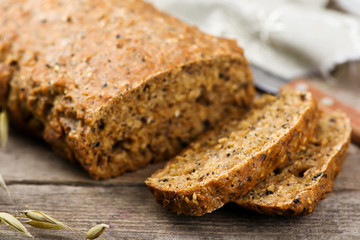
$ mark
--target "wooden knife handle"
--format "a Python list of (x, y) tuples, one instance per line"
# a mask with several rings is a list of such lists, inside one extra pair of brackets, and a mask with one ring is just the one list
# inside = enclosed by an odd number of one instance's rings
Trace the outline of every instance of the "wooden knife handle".
[(318, 100), (319, 105), (319, 109), (326, 111), (332, 111), (337, 109), (341, 110), (347, 114), (351, 121), (352, 131), (352, 141), (360, 146), (360, 111), (342, 102), (329, 94), (326, 93), (321, 90), (313, 85), (312, 85), (307, 81), (303, 79), (297, 79), (292, 81), (288, 84), (283, 87), (289, 87), (300, 90), (305, 90), (311, 92), (314, 98)]

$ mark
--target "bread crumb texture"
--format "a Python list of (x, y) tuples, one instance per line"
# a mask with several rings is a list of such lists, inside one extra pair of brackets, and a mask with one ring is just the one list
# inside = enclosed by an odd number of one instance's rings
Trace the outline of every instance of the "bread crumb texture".
[(349, 119), (341, 112), (336, 112), (332, 113), (322, 113), (318, 123), (318, 131), (305, 147), (292, 156), (289, 161), (282, 166), (273, 171), (269, 177), (258, 185), (246, 195), (234, 201), (241, 206), (264, 214), (273, 215), (305, 215), (311, 213), (317, 205), (321, 199), (325, 198), (327, 193), (332, 192), (334, 178), (337, 176), (340, 171), (350, 143), (351, 127)]
[(0, 6), (0, 87), (0, 106), (6, 106), (12, 123), (46, 140), (56, 152), (73, 161), (77, 160), (94, 178), (108, 178), (176, 155), (203, 131), (216, 125), (227, 115), (240, 114), (252, 104), (254, 92), (250, 70), (242, 49), (238, 47), (235, 41), (215, 37), (202, 33), (195, 27), (187, 25), (140, 0), (85, 0), (81, 1), (65, 0), (2, 0)]
[(159, 170), (145, 181), (157, 201), (166, 208), (174, 212), (198, 216), (213, 211), (228, 202), (232, 202), (245, 194), (291, 157), (292, 153), (304, 146), (315, 132), (317, 124), (317, 108), (311, 94), (291, 91), (287, 91), (277, 96), (265, 96), (259, 99), (251, 110), (243, 118), (231, 118), (225, 121), (224, 124), (205, 134), (195, 141), (181, 154), (169, 161), (163, 169)]

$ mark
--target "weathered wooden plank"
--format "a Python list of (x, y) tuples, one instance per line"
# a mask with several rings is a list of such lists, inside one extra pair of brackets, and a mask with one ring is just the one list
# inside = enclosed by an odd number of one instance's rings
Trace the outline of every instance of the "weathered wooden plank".
[[(110, 224), (111, 228), (107, 235), (107, 239), (195, 239), (203, 238), (226, 239), (234, 238), (251, 239), (272, 239), (284, 238), (291, 239), (296, 238), (321, 239), (336, 238), (348, 239), (360, 237), (360, 189), (353, 189), (349, 190), (336, 188), (337, 190), (321, 203), (313, 214), (303, 217), (268, 217), (245, 211), (233, 204), (228, 205), (216, 212), (199, 217), (179, 216), (169, 212), (156, 204), (144, 184), (128, 184), (120, 183), (116, 186), (107, 187), (95, 186), (83, 186), (15, 184), (8, 187), (13, 194), (14, 204), (2, 204), (0, 206), (3, 211), (13, 211), (26, 206), (44, 211), (74, 227), (84, 230), (95, 224), (102, 222)], [(38, 239), (73, 239), (75, 236), (64, 231), (41, 231), (30, 229), (34, 236)], [(20, 236), (14, 235), (10, 239), (24, 239)], [(6, 200), (5, 195), (0, 197), (2, 203)]]

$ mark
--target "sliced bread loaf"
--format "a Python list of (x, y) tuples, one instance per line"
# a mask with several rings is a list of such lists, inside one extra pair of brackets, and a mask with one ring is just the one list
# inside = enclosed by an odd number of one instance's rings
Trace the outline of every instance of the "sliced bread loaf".
[(259, 184), (251, 191), (234, 202), (245, 208), (269, 215), (303, 215), (311, 213), (321, 199), (325, 198), (327, 193), (332, 191), (334, 179), (340, 171), (342, 162), (344, 161), (350, 142), (351, 129), (349, 120), (342, 112), (328, 113), (329, 114), (322, 113), (319, 122), (319, 130), (315, 137), (311, 139), (307, 146), (297, 153), (291, 160), (275, 171), (265, 180)]
[(310, 137), (314, 135), (314, 130), (317, 123), (317, 117), (316, 105), (310, 93), (290, 92), (285, 92), (276, 97), (267, 96), (260, 99), (251, 110), (241, 119), (224, 121), (227, 123), (207, 133), (191, 144), (187, 150), (167, 163), (163, 169), (159, 170), (145, 181), (157, 201), (166, 208), (174, 212), (198, 216), (212, 211), (220, 207), (227, 202), (232, 201), (245, 194), (283, 163), (292, 152), (296, 152), (301, 145), (305, 145)]
[(109, 178), (130, 170), (135, 170), (148, 164), (173, 157), (192, 141), (211, 126), (215, 125), (230, 113), (240, 113), (251, 105), (255, 93), (249, 66), (242, 49), (237, 46), (235, 41), (210, 36), (156, 9), (149, 4), (139, 0), (120, 0), (116, 1), (96, 0), (75, 1), (71, 0), (0, 0), (0, 108), (6, 106), (12, 123), (43, 138), (60, 154), (73, 161), (77, 160), (94, 178)]

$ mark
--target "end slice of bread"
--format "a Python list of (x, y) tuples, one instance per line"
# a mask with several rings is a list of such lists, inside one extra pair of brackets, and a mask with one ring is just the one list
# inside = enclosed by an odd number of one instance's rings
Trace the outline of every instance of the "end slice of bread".
[(322, 113), (319, 122), (319, 131), (310, 141), (305, 148), (300, 151), (288, 162), (283, 166), (277, 169), (265, 180), (259, 184), (251, 191), (246, 195), (234, 201), (242, 207), (256, 211), (260, 213), (271, 215), (305, 215), (311, 213), (317, 205), (321, 199), (325, 198), (327, 193), (332, 192), (334, 178), (338, 175), (347, 152), (350, 142), (351, 128), (350, 121), (343, 112), (335, 112), (333, 113)]
[(207, 133), (194, 142), (183, 153), (169, 161), (163, 169), (159, 170), (146, 180), (146, 183), (155, 197), (156, 201), (168, 209), (179, 214), (184, 214), (198, 216), (213, 211), (245, 194), (286, 161), (292, 152), (296, 152), (303, 145), (314, 135), (317, 124), (317, 114), (316, 105), (310, 93), (291, 92), (282, 92), (278, 97), (268, 96), (262, 97), (248, 113), (241, 119), (232, 119), (224, 122), (226, 123)]

